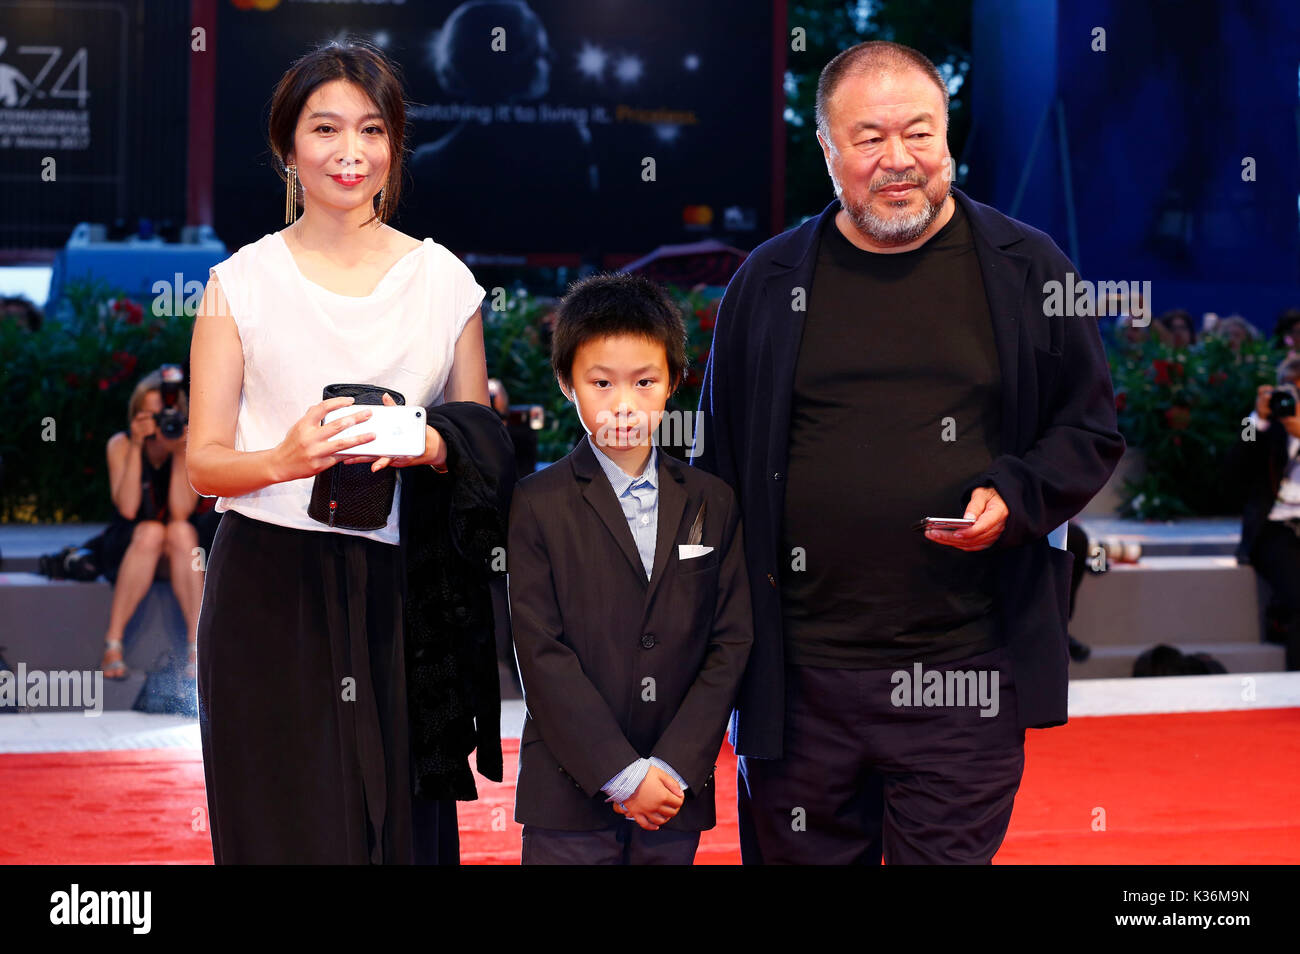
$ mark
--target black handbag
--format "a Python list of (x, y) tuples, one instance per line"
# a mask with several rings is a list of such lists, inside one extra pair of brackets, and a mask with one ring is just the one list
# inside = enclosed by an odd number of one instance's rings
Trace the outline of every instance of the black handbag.
[[(308, 511), (310, 518), (334, 528), (357, 530), (376, 530), (386, 526), (395, 495), (397, 471), (389, 465), (374, 473), (369, 462), (350, 464), (339, 462), (315, 475)], [(326, 385), (323, 390), (323, 399), (345, 396), (354, 397), (354, 406), (368, 404), (383, 405), (382, 395), (387, 392), (399, 406), (405, 404), (404, 396), (397, 391), (372, 385), (339, 383)]]

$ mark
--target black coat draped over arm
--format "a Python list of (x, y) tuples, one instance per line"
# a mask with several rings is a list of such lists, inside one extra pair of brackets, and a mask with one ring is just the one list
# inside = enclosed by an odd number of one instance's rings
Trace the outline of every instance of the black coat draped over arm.
[(403, 468), (399, 522), (404, 571), (403, 587), (407, 689), (415, 794), (419, 798), (473, 800), (478, 795), (467, 757), (475, 750), (478, 773), (495, 782), (503, 779), (500, 727), (500, 697), (496, 651), (499, 627), (508, 644), (508, 614), (492, 612), (494, 590), (504, 606), (507, 521), (516, 473), (513, 446), (504, 424), (491, 407), (466, 401), (427, 406), (427, 423), (440, 433), (447, 446), (446, 475), (425, 466)]

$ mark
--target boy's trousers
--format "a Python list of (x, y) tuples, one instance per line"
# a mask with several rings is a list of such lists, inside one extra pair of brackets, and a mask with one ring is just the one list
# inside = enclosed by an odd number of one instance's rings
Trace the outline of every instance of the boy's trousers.
[(692, 865), (700, 839), (701, 832), (665, 830), (646, 831), (633, 821), (620, 819), (620, 827), (585, 831), (567, 831), (523, 825), (521, 864), (606, 865)]

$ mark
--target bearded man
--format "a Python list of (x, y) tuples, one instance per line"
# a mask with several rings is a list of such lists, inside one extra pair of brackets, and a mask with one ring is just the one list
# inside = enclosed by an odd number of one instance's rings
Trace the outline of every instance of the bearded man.
[[(896, 43), (868, 42), (843, 51), (824, 68), (817, 91), (817, 134), (837, 198), (818, 216), (756, 248), (731, 281), (718, 313), (700, 404), (700, 439), (693, 462), (731, 483), (741, 504), (756, 637), (730, 728), (737, 754), (742, 858), (755, 863), (988, 863), (1005, 835), (1024, 766), (1024, 729), (1066, 722), (1068, 608), (1072, 555), (1047, 540), (1103, 487), (1124, 449), (1096, 320), (1045, 315), (1046, 284), (1075, 270), (1050, 237), (953, 189), (946, 80), (925, 55)], [(917, 529), (927, 516), (974, 520), (964, 529)]]

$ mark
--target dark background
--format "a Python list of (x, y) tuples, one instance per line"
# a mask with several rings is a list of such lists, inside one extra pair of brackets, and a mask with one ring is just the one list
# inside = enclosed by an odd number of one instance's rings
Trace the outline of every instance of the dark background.
[[(715, 238), (744, 249), (822, 209), (832, 194), (814, 132), (812, 106), (817, 74), (834, 53), (864, 39), (893, 39), (921, 49), (946, 73), (952, 98), (949, 142), (963, 190), (1049, 233), (1091, 280), (1152, 281), (1155, 311), (1239, 313), (1264, 330), (1300, 297), (1300, 100), (1300, 5), (1292, 0), (722, 0), (502, 0), (486, 17), (507, 26), (507, 52), (463, 42), (448, 90), (435, 73), (431, 42), (458, 4), (445, 0), (383, 4), (279, 2), (267, 10), (251, 9), (254, 0), (215, 0), (217, 29), (205, 54), (190, 51), (191, 0), (87, 0), (79, 3), (0, 0), (1, 65), (34, 79), (51, 57), (19, 48), (50, 45), (60, 52), (40, 85), (40, 108), (78, 109), (77, 100), (52, 96), (57, 79), (84, 49), (91, 143), (20, 149), (0, 136), (0, 261), (48, 261), (78, 221), (103, 222), (125, 234), (142, 218), (171, 238), (186, 221), (186, 173), (207, 157), (215, 166), (211, 224), (230, 250), (282, 226), (283, 186), (271, 165), (264, 138), (268, 101), (275, 81), (298, 54), (344, 30), (382, 40), (403, 67), (413, 108), (411, 147), (436, 141), (456, 124), (420, 117), (446, 104), (661, 108), (692, 110), (700, 120), (666, 141), (645, 124), (589, 122), (589, 141), (575, 123), (468, 123), (438, 155), (412, 162), (396, 226), (415, 236), (430, 235), (466, 258), (487, 282), (554, 292), (585, 268), (615, 266), (664, 244)], [(187, 155), (191, 68), (202, 56), (215, 57), (215, 107), (209, 157)], [(637, 83), (592, 78), (575, 69), (585, 43), (642, 61)], [(702, 227), (685, 220), (687, 206), (708, 206), (714, 218)], [(641, 181), (641, 158), (656, 158), (658, 182)], [(58, 161), (57, 182), (39, 179), (46, 155)], [(786, 102), (773, 102), (774, 68), (780, 67)], [(1246, 156), (1256, 161), (1255, 181), (1240, 178)], [(1091, 49), (1096, 28), (1106, 30), (1106, 51)], [(526, 89), (544, 61), (545, 89)], [(803, 49), (791, 48), (795, 29), (803, 29)], [(484, 30), (466, 23), (462, 38)]]
[[(715, 237), (750, 247), (771, 234), (772, 138), (772, 4), (758, 0), (603, 0), (534, 0), (470, 6), (445, 0), (400, 5), (281, 4), (268, 12), (220, 5), (217, 102), (216, 191), (242, 200), (218, 204), (215, 225), (232, 249), (277, 228), (283, 193), (264, 140), (270, 90), (295, 56), (344, 29), (369, 36), (381, 30), (385, 53), (401, 64), (413, 113), (407, 132), (411, 149), (398, 227), (462, 251), (493, 253), (643, 253), (661, 244)], [(692, 112), (699, 122), (674, 126), (672, 139), (661, 139), (653, 125), (615, 119), (618, 106)], [(587, 109), (588, 123), (519, 121), (515, 113), (545, 107)], [(469, 106), (492, 116), (491, 123), (420, 118), (422, 108)], [(599, 77), (578, 70), (579, 54), (587, 45), (608, 55)], [(693, 228), (683, 221), (684, 206), (707, 205), (714, 211), (712, 227)], [(640, 76), (627, 83), (614, 76), (615, 65), (631, 58), (640, 64)], [(656, 159), (656, 182), (642, 181), (642, 158)], [(493, 26), (505, 28), (505, 51), (491, 50)], [(420, 152), (446, 135), (450, 141), (437, 151)], [(740, 210), (740, 220), (724, 221), (728, 206)], [(607, 122), (595, 121), (593, 109), (604, 109)]]
[[(0, 132), (0, 250), (51, 249), (63, 246), (76, 222), (122, 223), (123, 231), (140, 216), (171, 221), (168, 227), (178, 232), (185, 214), (187, 92), (189, 72), (189, 4), (185, 2), (114, 0), (63, 3), (46, 0), (0, 0), (0, 36), (6, 40), (0, 64), (18, 70), (33, 83), (47, 69), (33, 93), (15, 81), (19, 105), (0, 104), (0, 117), (7, 110), (52, 109), (89, 113), (90, 143), (23, 148)], [(47, 155), (57, 160), (55, 182), (41, 181), (42, 161)], [(20, 47), (54, 47), (48, 50), (22, 53)], [(86, 99), (68, 98), (84, 89)], [(80, 63), (86, 64), (83, 85)]]

